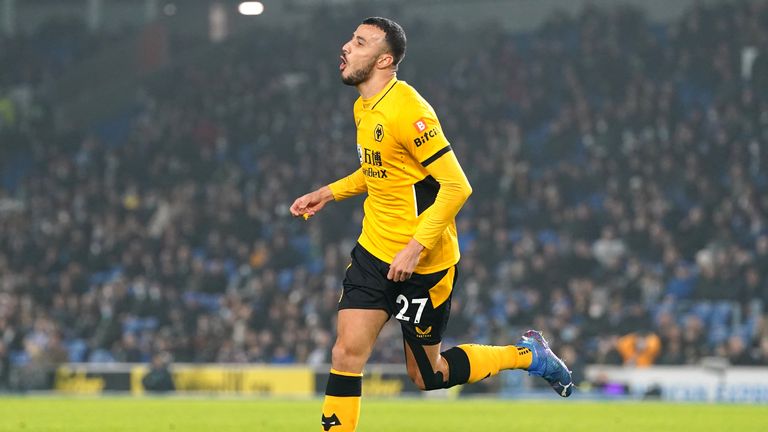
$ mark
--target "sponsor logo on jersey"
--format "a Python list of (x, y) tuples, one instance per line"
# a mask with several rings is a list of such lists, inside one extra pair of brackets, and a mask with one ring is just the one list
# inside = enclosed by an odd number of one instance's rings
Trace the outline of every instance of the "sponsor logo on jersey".
[(417, 131), (418, 132), (420, 133), (425, 131), (427, 127), (427, 124), (424, 118), (420, 118), (420, 119), (413, 123), (413, 125)]
[(367, 177), (374, 178), (386, 179), (388, 178), (387, 171), (386, 169), (376, 169), (369, 167), (367, 168), (363, 168), (362, 170), (363, 174)]
[(430, 138), (433, 138), (439, 135), (439, 130), (436, 126), (428, 131), (424, 132), (424, 134), (418, 137), (413, 140), (414, 144), (418, 147), (428, 142)]
[(382, 125), (381, 124), (377, 124), (374, 130), (374, 137), (377, 142), (381, 142), (384, 136), (384, 129)]
[(376, 166), (382, 166), (381, 152), (365, 148), (363, 152), (362, 157), (361, 163), (365, 163)]

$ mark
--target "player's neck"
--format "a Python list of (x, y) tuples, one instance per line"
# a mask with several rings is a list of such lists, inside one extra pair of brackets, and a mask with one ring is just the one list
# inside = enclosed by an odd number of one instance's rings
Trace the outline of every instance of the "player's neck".
[(357, 86), (358, 91), (363, 99), (367, 99), (372, 97), (379, 93), (386, 85), (392, 79), (396, 77), (396, 71), (388, 71), (384, 73), (374, 74), (367, 80)]

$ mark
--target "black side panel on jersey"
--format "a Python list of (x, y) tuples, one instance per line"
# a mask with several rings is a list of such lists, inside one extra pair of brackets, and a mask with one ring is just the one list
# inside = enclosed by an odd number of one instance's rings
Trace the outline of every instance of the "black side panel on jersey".
[(417, 215), (419, 215), (433, 204), (441, 185), (430, 175), (422, 180), (414, 184), (414, 187), (416, 199)]

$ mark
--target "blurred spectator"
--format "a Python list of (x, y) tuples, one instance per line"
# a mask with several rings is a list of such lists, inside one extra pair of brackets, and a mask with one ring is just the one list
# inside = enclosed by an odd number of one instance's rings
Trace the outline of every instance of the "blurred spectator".
[(619, 338), (616, 343), (617, 349), (622, 357), (623, 364), (626, 366), (639, 367), (647, 367), (653, 365), (658, 357), (661, 353), (661, 340), (656, 334), (652, 333), (637, 332), (625, 335)]
[(175, 391), (175, 385), (171, 374), (169, 368), (171, 362), (171, 358), (169, 354), (165, 352), (161, 352), (153, 355), (149, 371), (142, 379), (142, 385), (147, 392), (160, 393)]
[(0, 340), (0, 391), (4, 391), (8, 390), (9, 386), (10, 370), (10, 362), (8, 352), (6, 348), (4, 343)]
[(581, 359), (576, 348), (571, 345), (565, 345), (558, 351), (561, 353), (561, 357), (571, 370), (573, 381), (577, 386), (585, 380), (585, 365)]

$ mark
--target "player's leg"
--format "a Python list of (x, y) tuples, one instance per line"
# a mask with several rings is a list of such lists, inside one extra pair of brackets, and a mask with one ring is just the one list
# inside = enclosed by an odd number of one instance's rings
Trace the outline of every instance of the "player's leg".
[(404, 339), (404, 347), (407, 372), (409, 377), (420, 390), (430, 390), (442, 388), (448, 388), (447, 384), (450, 379), (448, 361), (441, 354), (440, 350), (441, 344), (431, 345), (421, 345)]
[(496, 346), (473, 344), (463, 344), (441, 352), (441, 338), (449, 317), (451, 296), (456, 277), (456, 271), (454, 267), (445, 271), (427, 275), (415, 275), (401, 286), (403, 309), (395, 316), (401, 323), (405, 343), (406, 365), (410, 377), (422, 390), (430, 390), (479, 381), (507, 369), (523, 369), (532, 374), (544, 377), (561, 396), (570, 395), (572, 385), (570, 372), (560, 359), (556, 357), (538, 332), (527, 332), (516, 345)]
[(332, 369), (353, 373), (361, 373), (370, 355), (378, 335), (390, 316), (386, 311), (374, 309), (343, 309), (338, 312), (337, 331), (337, 337), (332, 350)]
[(344, 309), (339, 311), (337, 327), (337, 338), (332, 351), (332, 366), (326, 388), (326, 394), (323, 405), (321, 423), (323, 432), (332, 430), (336, 432), (354, 431), (358, 422), (360, 409), (362, 382), (362, 370), (370, 355), (377, 337), (389, 317), (388, 313), (382, 310), (368, 309)]
[(441, 352), (441, 343), (433, 345), (422, 345), (414, 340), (406, 336), (405, 345), (406, 366), (409, 377), (422, 390), (434, 390), (469, 383), (473, 383), (497, 374), (502, 370), (511, 369), (527, 369), (531, 364), (532, 351), (528, 348), (513, 345), (505, 346), (495, 346), (471, 344), (464, 344)]
[(433, 345), (422, 345), (406, 336), (405, 345), (406, 365), (409, 377), (422, 390), (431, 390), (450, 387), (467, 383), (473, 383), (498, 374), (501, 370), (514, 369), (526, 369), (530, 374), (543, 377), (561, 397), (569, 397), (573, 388), (571, 374), (566, 365), (552, 352), (543, 336), (538, 331), (529, 330), (516, 345), (498, 346), (471, 344), (463, 344), (442, 352), (440, 343)]
[(358, 422), (360, 410), (362, 382), (362, 370), (370, 355), (379, 333), (391, 314), (391, 303), (388, 298), (386, 274), (388, 266), (357, 245), (352, 252), (352, 261), (345, 274), (343, 292), (339, 302), (339, 309), (337, 325), (337, 338), (332, 351), (332, 367), (326, 388), (326, 393), (322, 410), (322, 431), (341, 432), (354, 431)]

